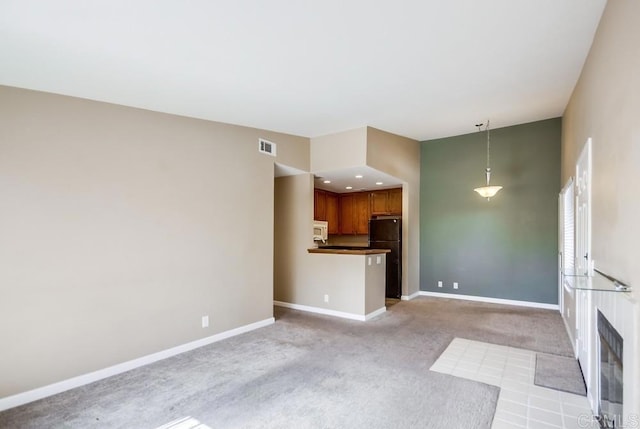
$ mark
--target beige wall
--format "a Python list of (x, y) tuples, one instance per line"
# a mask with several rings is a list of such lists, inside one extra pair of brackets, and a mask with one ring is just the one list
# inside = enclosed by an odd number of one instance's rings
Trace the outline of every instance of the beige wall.
[(575, 164), (581, 149), (589, 136), (593, 139), (593, 254), (596, 266), (634, 284), (640, 284), (640, 264), (628, 256), (636, 247), (635, 241), (628, 238), (640, 239), (636, 216), (640, 211), (640, 201), (635, 184), (640, 183), (640, 72), (640, 26), (636, 24), (640, 13), (640, 2), (613, 1), (608, 2), (588, 58), (563, 119), (562, 183), (575, 174)]
[(314, 247), (312, 230), (313, 222), (314, 199), (313, 194), (313, 174), (302, 174), (293, 176), (280, 177), (275, 180), (275, 210), (274, 229), (275, 233), (274, 244), (274, 300), (279, 301), (297, 303), (302, 298), (307, 279), (312, 275), (310, 271), (307, 248)]
[[(14, 88), (0, 87), (0, 297), (0, 397), (8, 396), (272, 317), (274, 161), (309, 171), (309, 139)], [(257, 152), (258, 136), (278, 143), (278, 159)], [(210, 316), (210, 328), (200, 328), (202, 315)]]
[(420, 145), (417, 141), (373, 128), (367, 126), (367, 165), (404, 181), (403, 188), (403, 265), (402, 294), (406, 296), (419, 292), (420, 235)]
[(311, 172), (327, 171), (331, 171), (354, 167), (365, 166), (367, 159), (367, 127), (356, 129), (320, 137), (315, 137), (311, 139)]
[[(637, 187), (640, 181), (640, 28), (637, 21), (640, 16), (640, 1), (608, 1), (580, 78), (563, 117), (562, 174), (563, 184), (575, 173), (576, 160), (586, 140), (591, 136), (593, 143), (592, 224), (592, 254), (597, 268), (632, 285), (635, 289), (631, 300), (623, 298), (621, 294), (616, 295), (594, 294), (594, 306), (625, 309), (626, 326), (623, 331), (632, 333), (624, 338), (625, 364), (625, 414), (634, 413), (640, 416), (640, 387), (637, 382), (640, 378), (640, 318), (637, 301), (640, 296), (640, 270), (638, 244), (640, 240), (637, 217), (640, 212), (640, 200)], [(612, 319), (618, 318), (615, 314), (609, 314)], [(632, 330), (628, 326), (635, 323)]]
[[(282, 301), (331, 311), (335, 311), (352, 315), (363, 316), (385, 307), (385, 260), (383, 255), (313, 254), (308, 254), (307, 265), (310, 269), (310, 275), (295, 287), (294, 296), (286, 297)], [(329, 302), (324, 301), (324, 295), (329, 295)], [(380, 257), (380, 264), (376, 263), (376, 256)], [(367, 264), (370, 257), (372, 261), (371, 265)]]
[(373, 254), (364, 257), (365, 285), (365, 303), (364, 314), (368, 315), (386, 306), (385, 293), (386, 295), (386, 254)]

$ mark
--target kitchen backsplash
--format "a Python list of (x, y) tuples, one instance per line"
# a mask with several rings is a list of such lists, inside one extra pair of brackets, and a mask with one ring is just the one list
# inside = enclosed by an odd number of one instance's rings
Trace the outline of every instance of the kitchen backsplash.
[(329, 235), (327, 242), (327, 245), (331, 245), (334, 246), (338, 245), (351, 246), (359, 246), (368, 247), (368, 235)]

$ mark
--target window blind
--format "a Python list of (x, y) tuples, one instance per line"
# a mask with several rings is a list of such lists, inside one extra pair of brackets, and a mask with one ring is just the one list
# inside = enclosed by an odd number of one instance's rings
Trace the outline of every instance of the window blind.
[(573, 179), (570, 179), (561, 192), (563, 200), (563, 244), (562, 248), (563, 254), (562, 263), (564, 272), (575, 268), (575, 211), (574, 206), (575, 202), (574, 193)]

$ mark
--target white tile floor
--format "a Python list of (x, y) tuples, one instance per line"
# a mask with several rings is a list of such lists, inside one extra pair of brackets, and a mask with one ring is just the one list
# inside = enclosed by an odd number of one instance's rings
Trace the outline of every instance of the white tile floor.
[(532, 351), (470, 340), (455, 338), (430, 369), (442, 373), (490, 384), (501, 388), (496, 408), (492, 429), (521, 428), (536, 429), (559, 429), (595, 428), (599, 427), (593, 419), (587, 398), (582, 396), (541, 387), (534, 384), (536, 353)]

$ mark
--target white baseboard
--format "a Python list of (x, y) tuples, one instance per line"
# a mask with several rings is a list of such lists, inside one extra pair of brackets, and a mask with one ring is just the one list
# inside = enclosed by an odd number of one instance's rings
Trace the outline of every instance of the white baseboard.
[(444, 293), (425, 291), (419, 291), (420, 296), (428, 296), (442, 298), (456, 299), (480, 302), (519, 306), (537, 308), (555, 310), (559, 310), (559, 306), (556, 304), (551, 304), (534, 302), (513, 300), (495, 298), (476, 296)]
[(365, 321), (367, 321), (380, 315), (386, 312), (386, 306), (384, 306), (366, 315), (365, 316)]
[(420, 291), (417, 291), (410, 295), (402, 295), (401, 298), (402, 301), (409, 301), (419, 296), (420, 295)]
[(574, 340), (574, 333), (572, 333), (570, 327), (566, 318), (561, 314), (562, 320), (563, 318), (563, 323), (565, 327), (572, 346), (572, 349), (574, 353), (574, 356), (577, 360), (578, 356), (578, 350), (576, 346), (576, 342)]
[(273, 317), (223, 332), (201, 339), (115, 365), (35, 389), (0, 399), (0, 411), (2, 411), (37, 400), (97, 381), (115, 375), (170, 357), (231, 337), (245, 333), (274, 323), (276, 319)]
[(382, 307), (379, 309), (366, 315), (362, 315), (344, 312), (328, 309), (310, 306), (279, 301), (273, 301), (274, 305), (287, 308), (314, 313), (349, 319), (351, 320), (366, 321), (383, 313), (386, 311), (386, 307)]

